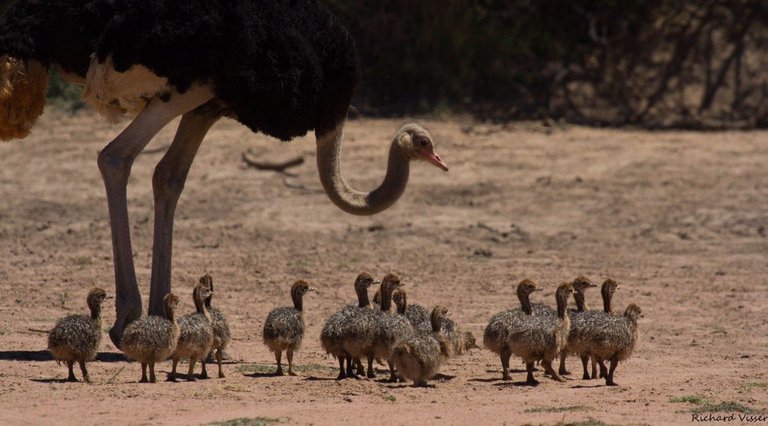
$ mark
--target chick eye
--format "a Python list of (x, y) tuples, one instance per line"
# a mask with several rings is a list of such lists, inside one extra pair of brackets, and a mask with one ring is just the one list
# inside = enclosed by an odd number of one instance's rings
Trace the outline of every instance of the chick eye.
[(424, 148), (428, 147), (429, 143), (429, 141), (425, 138), (421, 137), (423, 138), (418, 138), (417, 142), (420, 147)]

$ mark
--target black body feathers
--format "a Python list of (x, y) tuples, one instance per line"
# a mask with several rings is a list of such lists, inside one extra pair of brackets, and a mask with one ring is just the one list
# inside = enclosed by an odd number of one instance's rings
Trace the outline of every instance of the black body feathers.
[(0, 25), (0, 55), (6, 54), (23, 59), (37, 59), (47, 65), (58, 64), (66, 71), (85, 77), (92, 52), (101, 63), (111, 56), (116, 70), (122, 72), (139, 63), (159, 76), (168, 78), (170, 84), (182, 93), (193, 84), (209, 84), (228, 114), (256, 132), (262, 132), (282, 140), (289, 140), (315, 129), (322, 133), (332, 129), (344, 118), (355, 86), (359, 78), (358, 62), (353, 40), (347, 31), (318, 0), (187, 0), (182, 2), (166, 0), (19, 0), (6, 12)]

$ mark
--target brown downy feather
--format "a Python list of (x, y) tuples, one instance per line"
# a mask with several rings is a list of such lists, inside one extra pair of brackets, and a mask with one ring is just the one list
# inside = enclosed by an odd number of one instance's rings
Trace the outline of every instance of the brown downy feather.
[(45, 95), (49, 76), (47, 69), (39, 62), (34, 60), (24, 61), (5, 55), (0, 58), (0, 140), (6, 141), (24, 138), (29, 134), (34, 123), (42, 113), (46, 104), (46, 99)]

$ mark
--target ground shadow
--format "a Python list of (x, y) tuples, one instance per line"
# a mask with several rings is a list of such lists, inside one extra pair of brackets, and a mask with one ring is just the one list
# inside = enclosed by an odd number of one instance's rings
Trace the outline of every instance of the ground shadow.
[(81, 381), (82, 380), (75, 381), (77, 382), (72, 381), (72, 382), (62, 378), (50, 378), (48, 379), (30, 379), (31, 381), (39, 383), (46, 383), (50, 384), (51, 383), (80, 383)]
[[(0, 351), (0, 361), (38, 361), (42, 362), (47, 361), (54, 361), (54, 359), (50, 352), (46, 350), (42, 350), (38, 351)], [(96, 357), (96, 360), (102, 362), (121, 362), (127, 360), (123, 354), (118, 352), (99, 352)]]
[(513, 382), (506, 381), (501, 383), (496, 383), (493, 385), (502, 388), (523, 387), (535, 387), (539, 385), (537, 384), (529, 384), (529, 383), (525, 381), (521, 381)]
[(472, 382), (477, 382), (488, 383), (500, 381), (503, 381), (503, 379), (496, 377), (492, 377), (494, 378), (472, 378), (467, 380), (467, 381)]
[(447, 381), (453, 380), (457, 376), (446, 375), (441, 373), (437, 373), (432, 379), (432, 380)]
[(252, 373), (248, 373), (243, 375), (247, 377), (258, 378), (274, 378), (287, 377), (291, 377), (286, 374), (284, 375), (277, 375), (273, 372), (254, 372)]
[(595, 384), (593, 385), (579, 385), (571, 386), (572, 389), (589, 389), (600, 388), (605, 386), (607, 385), (601, 384)]
[(303, 380), (312, 381), (327, 381), (346, 380), (344, 379), (338, 379), (335, 377), (322, 377), (312, 376), (308, 376)]

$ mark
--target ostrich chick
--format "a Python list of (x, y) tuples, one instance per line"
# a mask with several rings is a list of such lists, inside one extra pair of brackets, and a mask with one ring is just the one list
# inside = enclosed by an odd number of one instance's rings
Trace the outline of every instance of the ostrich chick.
[(303, 298), (305, 294), (315, 290), (302, 280), (297, 280), (291, 288), (291, 296), (294, 307), (282, 307), (274, 309), (270, 312), (265, 322), (263, 330), (263, 340), (266, 346), (275, 354), (277, 369), (275, 374), (279, 376), (283, 375), (281, 360), (282, 352), (286, 351), (288, 363), (288, 374), (292, 376), (297, 374), (292, 370), (293, 356), (294, 352), (300, 348), (305, 328), (303, 314)]
[[(397, 308), (397, 312), (407, 318), (417, 332), (424, 332), (428, 333), (432, 332), (431, 315), (424, 306), (415, 304), (408, 304), (407, 299), (407, 292), (403, 289), (398, 289), (392, 294), (392, 299)], [(450, 343), (453, 355), (461, 355), (469, 350), (477, 347), (475, 338), (471, 332), (465, 332), (458, 328), (452, 319), (446, 317), (442, 319), (441, 328), (444, 337)]]
[(484, 337), (483, 342), (485, 347), (491, 351), (499, 355), (502, 366), (502, 380), (511, 380), (509, 373), (509, 361), (512, 353), (507, 343), (509, 335), (514, 331), (523, 327), (522, 322), (526, 321), (526, 316), (532, 315), (532, 310), (530, 300), (530, 296), (533, 292), (542, 290), (534, 282), (529, 279), (524, 279), (517, 285), (516, 294), (521, 306), (517, 308), (508, 309), (497, 313), (492, 316), (484, 331)]
[(95, 359), (102, 335), (101, 326), (101, 305), (104, 300), (110, 298), (102, 288), (93, 288), (89, 293), (86, 300), (90, 311), (90, 316), (80, 314), (67, 316), (59, 320), (48, 335), (48, 349), (58, 362), (64, 361), (68, 367), (68, 373), (67, 381), (73, 382), (77, 381), (73, 371), (74, 362), (78, 362), (83, 376), (83, 380), (90, 383), (90, 379), (85, 363)]
[[(174, 382), (178, 376), (176, 370), (179, 359), (189, 359), (189, 366), (187, 376), (187, 381), (195, 381), (193, 373), (196, 361), (200, 360), (203, 365), (202, 372), (206, 371), (205, 366), (206, 358), (212, 347), (214, 338), (211, 323), (211, 317), (205, 306), (205, 300), (214, 293), (204, 284), (198, 284), (193, 290), (192, 294), (196, 312), (182, 316), (178, 322), (180, 332), (177, 345), (172, 355), (172, 371), (169, 379)], [(203, 374), (202, 378), (207, 378), (207, 374)]]
[[(127, 326), (121, 338), (121, 350), (130, 358), (140, 362), (142, 369), (142, 375), (140, 383), (156, 383), (155, 363), (165, 361), (175, 350), (179, 336), (179, 328), (175, 318), (175, 311), (180, 299), (170, 292), (164, 298), (164, 317), (152, 315), (139, 318)], [(150, 373), (149, 380), (147, 380), (147, 366), (149, 366)]]
[(610, 360), (610, 367), (605, 377), (607, 386), (616, 386), (614, 379), (614, 372), (619, 362), (626, 360), (631, 356), (638, 340), (638, 319), (643, 316), (640, 307), (634, 304), (630, 304), (623, 315), (619, 316), (612, 316), (608, 317), (601, 328), (594, 331), (590, 345), (590, 350), (594, 354), (598, 361)]
[(566, 368), (566, 360), (568, 353), (578, 355), (582, 361), (584, 371), (584, 375), (588, 378), (587, 365), (588, 356), (587, 342), (580, 337), (584, 335), (583, 328), (587, 325), (583, 320), (586, 315), (587, 307), (585, 300), (585, 291), (589, 288), (597, 286), (584, 276), (578, 276), (572, 283), (574, 291), (574, 299), (576, 303), (576, 309), (568, 311), (571, 322), (571, 326), (566, 347), (560, 354), (560, 358), (559, 375), (570, 375)]
[[(211, 351), (215, 351), (215, 358), (218, 365), (218, 378), (225, 378), (222, 368), (222, 361), (224, 353), (231, 338), (229, 326), (225, 316), (220, 310), (212, 307), (211, 304), (214, 290), (212, 277), (207, 274), (200, 278), (200, 284), (207, 286), (211, 293), (205, 300), (205, 307), (209, 312), (211, 319), (211, 324), (213, 332), (213, 343)], [(205, 369), (205, 363), (203, 363), (203, 369), (202, 376), (207, 378), (207, 373)]]
[[(373, 285), (377, 283), (370, 274), (363, 272), (355, 280), (354, 287), (358, 300), (358, 304), (350, 304), (343, 307), (331, 316), (325, 323), (321, 332), (320, 338), (323, 349), (329, 354), (338, 359), (340, 371), (337, 379), (340, 380), (350, 377), (356, 377), (352, 367), (352, 357), (343, 347), (345, 340), (349, 337), (352, 332), (351, 330), (362, 317), (371, 311), (368, 295), (368, 289)], [(347, 360), (347, 370), (344, 369), (344, 361)]]
[(440, 364), (451, 356), (451, 345), (442, 334), (442, 325), (448, 312), (447, 308), (437, 305), (433, 310), (431, 316), (431, 333), (417, 332), (398, 342), (393, 349), (393, 360), (398, 372), (405, 378), (414, 382), (414, 387), (427, 387), (427, 380), (433, 377), (439, 370)]
[(559, 381), (564, 381), (552, 368), (552, 362), (566, 345), (570, 322), (567, 312), (567, 301), (572, 292), (572, 283), (566, 283), (559, 286), (556, 292), (557, 310), (557, 315), (553, 317), (547, 314), (532, 312), (527, 295), (532, 291), (529, 280), (525, 280), (518, 286), (518, 295), (521, 296), (522, 310), (513, 310), (507, 315), (503, 312), (494, 316), (486, 329), (485, 341), (486, 347), (502, 355), (502, 365), (508, 379), (508, 359), (503, 359), (509, 354), (515, 354), (522, 358), (527, 368), (527, 384), (532, 385), (538, 384), (533, 375), (533, 366), (536, 361), (541, 361), (546, 373), (550, 375), (553, 379)]

